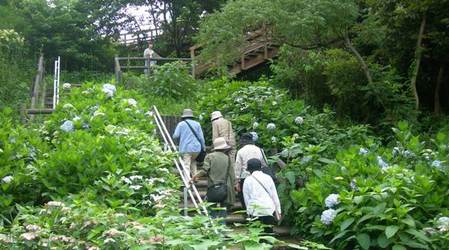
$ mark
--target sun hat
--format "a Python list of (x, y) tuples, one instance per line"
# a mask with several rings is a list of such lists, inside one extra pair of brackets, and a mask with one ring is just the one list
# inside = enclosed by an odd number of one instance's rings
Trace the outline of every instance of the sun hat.
[(214, 150), (222, 150), (229, 149), (232, 147), (228, 145), (224, 137), (220, 137), (216, 138), (213, 142)]
[(193, 112), (191, 109), (184, 109), (181, 118), (192, 118), (194, 117)]
[(215, 111), (211, 113), (211, 121), (212, 121), (219, 118), (223, 117), (220, 111)]

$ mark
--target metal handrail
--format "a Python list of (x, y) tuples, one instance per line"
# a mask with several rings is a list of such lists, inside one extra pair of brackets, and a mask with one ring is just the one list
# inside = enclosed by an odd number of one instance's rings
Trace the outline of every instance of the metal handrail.
[[(189, 183), (191, 178), (190, 173), (187, 169), (185, 165), (183, 160), (179, 157), (174, 159), (175, 165), (180, 175), (184, 185), (188, 189), (188, 193), (191, 199), (194, 204), (195, 208), (199, 208), (200, 206), (199, 212), (204, 214), (204, 215), (208, 216), (208, 212), (206, 206), (205, 206), (201, 197), (195, 185)], [(173, 152), (177, 152), (177, 149), (164, 123), (156, 106), (153, 106), (153, 117), (155, 120), (159, 130), (163, 138), (166, 145), (168, 145), (169, 151)]]
[(53, 99), (53, 109), (55, 109), (57, 104), (59, 103), (59, 92), (60, 74), (60, 58), (58, 55), (58, 59), (55, 61), (54, 76), (54, 80)]

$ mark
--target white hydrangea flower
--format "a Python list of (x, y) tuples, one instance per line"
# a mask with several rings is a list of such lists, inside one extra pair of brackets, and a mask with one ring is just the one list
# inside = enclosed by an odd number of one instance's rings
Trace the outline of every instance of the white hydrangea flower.
[(46, 204), (48, 207), (63, 207), (65, 206), (64, 203), (56, 201), (51, 201)]
[(360, 148), (359, 151), (359, 155), (364, 155), (368, 154), (369, 151), (368, 150), (364, 148)]
[(7, 184), (11, 182), (14, 178), (11, 176), (6, 176), (2, 178), (2, 182)]
[(101, 116), (105, 116), (105, 113), (99, 111), (95, 111), (93, 115), (93, 117)]
[(139, 180), (143, 180), (143, 176), (137, 175), (132, 175), (134, 176), (130, 176), (129, 179), (133, 180), (131, 181)]
[(116, 91), (116, 87), (113, 85), (108, 83), (103, 85), (102, 90), (106, 95), (108, 97), (113, 97)]
[(277, 102), (276, 101), (272, 101), (272, 105), (275, 106), (277, 105)]
[(297, 117), (296, 117), (294, 121), (295, 123), (295, 124), (299, 125), (303, 124), (304, 120), (303, 117), (299, 116)]
[(394, 147), (392, 151), (393, 158), (394, 157), (395, 157), (399, 155), (400, 153), (401, 155), (401, 149), (400, 151), (399, 147)]
[(273, 123), (268, 123), (266, 128), (271, 131), (275, 130), (276, 129), (276, 125)]
[(274, 136), (271, 137), (271, 142), (274, 143), (278, 142), (277, 141), (277, 138)]
[(252, 139), (255, 143), (258, 139), (259, 138), (257, 133), (253, 131), (249, 133), (252, 135)]
[(152, 111), (148, 111), (144, 114), (147, 116), (153, 116), (154, 114), (154, 112)]
[(121, 179), (124, 183), (128, 184), (132, 184), (132, 182), (129, 178), (125, 177), (122, 177)]
[(252, 129), (257, 129), (259, 127), (259, 123), (258, 122), (254, 122), (252, 126), (254, 128)]
[(67, 103), (63, 105), (63, 109), (75, 109), (75, 108), (72, 104), (68, 103)]
[(72, 120), (75, 122), (78, 121), (82, 120), (81, 119), (79, 116), (75, 116)]
[(331, 208), (322, 212), (321, 217), (320, 219), (322, 223), (326, 225), (330, 225), (333, 221), (335, 218), (337, 214), (337, 211)]
[(411, 158), (415, 156), (416, 155), (412, 152), (408, 150), (405, 150), (403, 153), (403, 155), (407, 158)]
[(37, 232), (35, 231), (40, 231), (41, 229), (41, 227), (37, 225), (31, 224), (28, 225), (24, 228), (28, 231)]
[(63, 86), (64, 91), (65, 90), (69, 90), (71, 88), (71, 84), (69, 83), (64, 83)]
[(437, 222), (437, 224), (436, 222), (438, 228), (440, 232), (445, 232), (449, 231), (449, 217), (440, 217)]
[(129, 186), (129, 188), (134, 190), (138, 190), (142, 188), (142, 186), (138, 185), (133, 185)]
[(377, 156), (377, 162), (380, 168), (381, 167), (383, 169), (385, 169), (389, 167), (389, 165), (383, 160), (381, 156)]
[(340, 203), (339, 198), (339, 194), (330, 194), (329, 196), (325, 198), (325, 203), (326, 207), (331, 208), (332, 208)]
[(26, 232), (28, 233), (24, 233), (19, 236), (25, 240), (30, 241), (31, 241), (37, 238), (39, 236), (36, 233), (32, 232)]
[(72, 132), (74, 129), (74, 125), (72, 121), (68, 120), (64, 122), (60, 127), (60, 129), (64, 131), (65, 132)]

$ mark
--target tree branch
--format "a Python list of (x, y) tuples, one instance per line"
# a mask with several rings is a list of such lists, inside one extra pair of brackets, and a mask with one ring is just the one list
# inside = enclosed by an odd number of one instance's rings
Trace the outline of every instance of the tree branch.
[(367, 64), (363, 58), (357, 50), (353, 45), (350, 39), (348, 34), (345, 34), (344, 37), (345, 42), (345, 46), (354, 54), (357, 60), (360, 64), (363, 70), (368, 82), (368, 84), (372, 84), (373, 82), (372, 77)]

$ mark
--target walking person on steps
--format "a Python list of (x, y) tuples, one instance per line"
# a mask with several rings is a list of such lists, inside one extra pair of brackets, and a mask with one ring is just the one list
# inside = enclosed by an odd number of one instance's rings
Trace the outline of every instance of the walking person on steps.
[(211, 215), (213, 218), (220, 217), (226, 217), (227, 213), (226, 210), (231, 208), (235, 201), (235, 194), (233, 185), (234, 181), (234, 168), (231, 162), (229, 155), (227, 154), (231, 148), (226, 142), (225, 138), (219, 137), (213, 141), (214, 152), (207, 154), (202, 168), (196, 175), (192, 177), (192, 182), (197, 181), (199, 177), (206, 175), (208, 176), (208, 187), (207, 196), (211, 195), (211, 187), (218, 184), (225, 186), (223, 199), (219, 201), (212, 201), (207, 197), (208, 201), (217, 203), (212, 208)]
[(173, 135), (173, 139), (178, 140), (179, 138), (179, 152), (181, 155), (185, 165), (186, 169), (186, 176), (195, 175), (197, 171), (197, 163), (196, 159), (199, 154), (205, 147), (205, 142), (201, 125), (197, 121), (193, 120), (194, 117), (192, 109), (184, 109), (183, 113), (181, 117), (182, 121), (177, 124), (175, 131)]
[(237, 152), (236, 160), (235, 165), (235, 179), (236, 177), (235, 188), (238, 192), (238, 196), (244, 210), (246, 207), (242, 192), (243, 184), (246, 177), (250, 175), (249, 171), (247, 171), (247, 164), (248, 160), (255, 158), (260, 160), (266, 168), (266, 162), (264, 158), (263, 150), (254, 144), (253, 136), (249, 132), (241, 135), (240, 139), (240, 143), (241, 147)]
[(261, 169), (262, 165), (260, 159), (249, 159), (247, 163), (247, 170), (251, 173), (245, 180), (243, 186), (243, 194), (245, 202), (247, 206), (247, 213), (249, 217), (258, 220), (262, 223), (271, 226), (265, 228), (265, 233), (273, 233), (272, 225), (275, 225), (281, 218), (281, 208), (275, 184), (270, 176), (262, 172)]
[(215, 111), (211, 113), (212, 129), (212, 141), (213, 141), (219, 137), (224, 137), (227, 143), (231, 148), (228, 153), (230, 157), (231, 161), (231, 164), (234, 165), (235, 164), (236, 150), (236, 144), (235, 135), (232, 126), (231, 122), (224, 118), (220, 111)]

